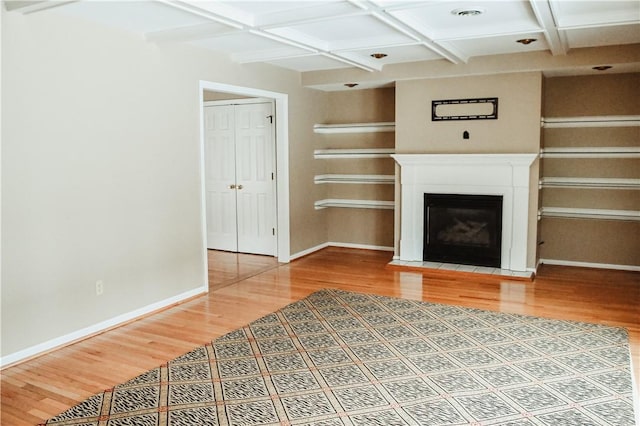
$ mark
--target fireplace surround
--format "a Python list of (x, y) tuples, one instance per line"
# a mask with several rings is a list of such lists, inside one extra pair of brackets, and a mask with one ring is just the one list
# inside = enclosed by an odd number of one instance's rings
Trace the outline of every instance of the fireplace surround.
[(424, 194), (455, 194), (501, 196), (502, 202), (501, 249), (499, 267), (506, 270), (526, 272), (529, 242), (529, 238), (536, 238), (536, 232), (529, 232), (529, 225), (531, 216), (535, 221), (535, 214), (530, 215), (530, 191), (538, 189), (529, 187), (532, 180), (531, 168), (537, 158), (537, 154), (396, 154), (392, 156), (400, 166), (400, 222), (399, 261), (422, 261), (424, 244)]

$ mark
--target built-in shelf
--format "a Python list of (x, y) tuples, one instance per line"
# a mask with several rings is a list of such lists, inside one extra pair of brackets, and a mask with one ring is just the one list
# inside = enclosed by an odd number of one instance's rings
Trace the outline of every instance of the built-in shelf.
[(332, 207), (345, 208), (372, 209), (384, 209), (391, 210), (395, 208), (395, 201), (367, 200), (343, 199), (325, 199), (314, 202), (314, 205), (316, 210)]
[(567, 218), (586, 219), (615, 220), (626, 221), (640, 221), (640, 211), (628, 210), (587, 209), (579, 208), (547, 207), (543, 207), (539, 210), (538, 217), (546, 217)]
[(640, 147), (558, 147), (556, 148), (547, 148), (541, 149), (540, 154), (541, 158), (640, 158)]
[[(395, 153), (395, 148), (347, 148), (343, 149), (320, 149), (314, 150), (314, 159), (391, 159), (391, 155)], [(395, 122), (370, 122), (368, 123), (328, 124), (314, 124), (314, 133), (323, 134), (345, 134), (370, 133), (395, 132)], [(314, 183), (319, 184), (395, 184), (395, 175), (367, 174), (323, 174), (314, 176)], [(336, 208), (367, 209), (375, 209), (392, 210), (396, 207), (394, 201), (381, 200), (335, 199), (321, 199), (314, 203), (315, 209)]]
[(340, 184), (395, 184), (395, 175), (366, 175), (344, 174), (325, 174), (323, 175), (318, 175), (314, 177), (314, 182), (317, 184), (333, 183)]
[(540, 180), (540, 188), (573, 188), (596, 189), (623, 189), (640, 190), (640, 179), (624, 178), (593, 178), (571, 177), (545, 177)]
[(314, 124), (314, 132), (317, 133), (333, 134), (342, 133), (367, 133), (390, 132), (395, 132), (395, 122), (375, 122), (373, 123), (360, 123), (338, 124)]
[(337, 159), (360, 158), (389, 158), (395, 151), (394, 149), (384, 148), (371, 148), (367, 149), (322, 149), (314, 150), (314, 159)]
[(624, 115), (620, 116), (589, 116), (567, 117), (548, 117), (542, 118), (541, 123), (542, 127), (547, 128), (557, 128), (600, 127), (635, 127), (640, 126), (640, 116), (636, 115)]

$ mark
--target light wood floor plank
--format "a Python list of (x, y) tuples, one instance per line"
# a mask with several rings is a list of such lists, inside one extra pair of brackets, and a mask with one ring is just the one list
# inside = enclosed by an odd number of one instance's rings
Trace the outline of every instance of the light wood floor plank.
[(636, 384), (640, 383), (640, 273), (542, 265), (534, 282), (509, 280), (505, 278), (426, 271), (422, 273), (388, 268), (391, 253), (339, 248), (329, 248), (286, 265), (277, 265), (273, 258), (220, 252), (209, 252), (211, 285), (209, 294), (15, 366), (4, 369), (1, 373), (1, 423), (16, 426), (37, 424), (96, 393), (122, 382), (228, 332), (323, 288), (334, 288), (543, 317), (583, 321), (626, 327), (629, 331), (632, 356), (635, 368)]

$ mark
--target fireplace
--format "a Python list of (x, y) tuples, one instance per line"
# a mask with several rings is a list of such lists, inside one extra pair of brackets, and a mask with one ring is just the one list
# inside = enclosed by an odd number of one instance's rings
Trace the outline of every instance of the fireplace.
[(436, 194), (424, 194), (423, 260), (430, 261), (493, 267), (501, 267), (502, 213), (503, 196), (487, 195)]
[(525, 273), (528, 269), (527, 262), (533, 263), (535, 255), (537, 188), (535, 184), (538, 175), (537, 154), (394, 154), (393, 157), (400, 167), (400, 181), (399, 214), (396, 219), (399, 226), (397, 261), (424, 263), (424, 231), (425, 221), (424, 194), (461, 194), (485, 196), (496, 196), (502, 198), (502, 223), (500, 239), (499, 269)]

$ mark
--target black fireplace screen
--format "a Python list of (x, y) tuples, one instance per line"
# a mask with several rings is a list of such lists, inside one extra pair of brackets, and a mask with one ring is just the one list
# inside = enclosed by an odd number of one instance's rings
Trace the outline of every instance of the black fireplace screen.
[(501, 261), (502, 215), (502, 196), (445, 194), (424, 194), (424, 237), (423, 260), (494, 267), (500, 267)]

